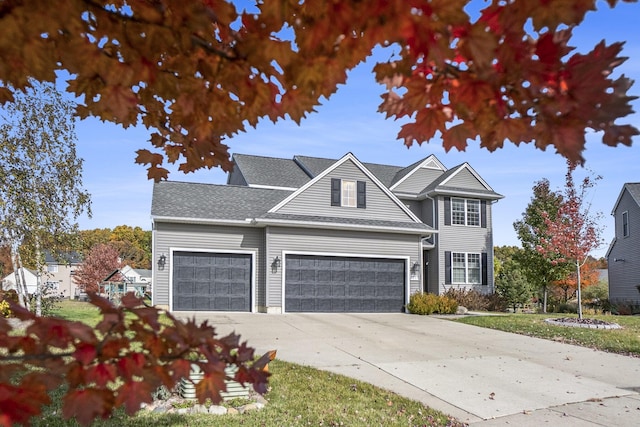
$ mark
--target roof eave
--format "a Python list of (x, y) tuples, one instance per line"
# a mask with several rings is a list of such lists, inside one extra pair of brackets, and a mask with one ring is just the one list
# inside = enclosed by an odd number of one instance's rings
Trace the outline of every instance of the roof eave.
[(151, 216), (152, 222), (175, 223), (191, 224), (214, 225), (246, 226), (255, 226), (255, 222), (249, 218), (242, 220), (220, 219), (213, 219), (189, 217), (154, 216)]
[(341, 230), (367, 231), (384, 232), (390, 232), (404, 234), (410, 234), (426, 236), (439, 233), (433, 229), (429, 230), (413, 229), (400, 227), (380, 226), (356, 224), (338, 223), (328, 223), (313, 221), (300, 221), (280, 219), (260, 218), (254, 220), (256, 225), (267, 226), (287, 226), (299, 228), (315, 228)]

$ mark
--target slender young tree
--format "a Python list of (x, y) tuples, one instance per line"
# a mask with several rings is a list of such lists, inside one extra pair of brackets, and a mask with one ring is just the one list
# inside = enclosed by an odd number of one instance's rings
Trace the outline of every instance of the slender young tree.
[(19, 246), (33, 255), (31, 262), (37, 271), (38, 282), (37, 287), (36, 314), (40, 316), (44, 263), (43, 248), (55, 253), (60, 249), (68, 247), (68, 237), (77, 233), (77, 219), (85, 210), (90, 216), (90, 196), (82, 187), (82, 160), (76, 156), (75, 141), (74, 104), (63, 99), (52, 84), (41, 84), (34, 81), (31, 88), (25, 94), (16, 96), (14, 102), (6, 105), (1, 113), (0, 136), (0, 197), (2, 201), (0, 212), (0, 223), (5, 233), (5, 240), (9, 242), (15, 253)]
[(550, 218), (555, 218), (563, 199), (562, 195), (550, 189), (550, 182), (546, 179), (542, 179), (532, 186), (533, 195), (520, 220), (514, 223), (514, 228), (522, 245), (523, 250), (515, 253), (514, 258), (520, 265), (528, 283), (536, 289), (541, 290), (543, 303), (543, 312), (547, 312), (547, 306), (549, 286), (555, 281), (559, 280), (566, 276), (567, 270), (566, 263), (559, 262), (558, 256), (551, 254), (542, 254), (536, 249), (549, 234), (545, 224), (544, 213)]
[(576, 167), (575, 163), (568, 162), (568, 170), (566, 174), (563, 200), (554, 218), (547, 212), (542, 213), (544, 221), (545, 232), (536, 249), (541, 254), (545, 256), (551, 256), (559, 262), (566, 262), (573, 265), (576, 276), (576, 291), (578, 306), (578, 317), (582, 320), (581, 281), (581, 268), (588, 259), (589, 254), (603, 243), (601, 236), (601, 230), (598, 224), (599, 214), (591, 214), (590, 209), (590, 204), (586, 199), (590, 189), (594, 187), (601, 176), (586, 176), (577, 188), (573, 176)]

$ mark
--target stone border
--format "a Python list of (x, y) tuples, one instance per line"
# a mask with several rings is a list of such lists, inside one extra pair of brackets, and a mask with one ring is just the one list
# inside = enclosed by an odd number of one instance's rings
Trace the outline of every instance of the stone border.
[(555, 319), (549, 318), (544, 320), (545, 322), (556, 326), (571, 327), (585, 328), (592, 329), (623, 329), (620, 325), (616, 323), (584, 323), (578, 322), (564, 321), (561, 319)]

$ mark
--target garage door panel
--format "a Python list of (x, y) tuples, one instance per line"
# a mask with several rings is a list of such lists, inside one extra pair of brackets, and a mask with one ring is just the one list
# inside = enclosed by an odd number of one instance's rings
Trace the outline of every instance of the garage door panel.
[(286, 255), (285, 266), (285, 311), (290, 312), (401, 312), (404, 306), (405, 278), (405, 259), (371, 259), (365, 258), (298, 255)]
[(250, 311), (251, 291), (251, 254), (202, 253), (180, 252), (173, 252), (173, 309), (177, 311)]

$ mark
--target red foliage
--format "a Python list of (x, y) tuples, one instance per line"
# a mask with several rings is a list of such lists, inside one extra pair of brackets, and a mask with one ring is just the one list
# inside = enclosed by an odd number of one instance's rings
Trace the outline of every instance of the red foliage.
[[(30, 323), (23, 334), (16, 334), (5, 318), (0, 319), (0, 425), (7, 427), (17, 423), (28, 425), (31, 417), (41, 415), (42, 407), (50, 402), (48, 392), (64, 384), (68, 384), (68, 390), (64, 396), (62, 414), (64, 418), (74, 418), (82, 425), (88, 425), (98, 417), (107, 418), (117, 407), (123, 407), (128, 414), (134, 414), (143, 402), (151, 402), (151, 392), (163, 385), (171, 390), (181, 378), (188, 376), (192, 363), (197, 363), (206, 376), (197, 388), (198, 397), (202, 403), (208, 398), (215, 402), (221, 401), (220, 392), (225, 390), (225, 367), (230, 364), (239, 367), (234, 379), (253, 385), (256, 391), (265, 393), (268, 374), (263, 368), (269, 361), (269, 352), (254, 362), (254, 350), (240, 341), (240, 336), (232, 334), (218, 339), (214, 329), (205, 322), (198, 326), (194, 320), (183, 322), (160, 310), (144, 306), (142, 300), (129, 294), (122, 298), (121, 306), (115, 307), (106, 299), (90, 293), (91, 302), (100, 309), (103, 319), (95, 329), (81, 323), (55, 318), (38, 317), (17, 305), (12, 306), (17, 318)], [(159, 322), (161, 312), (167, 319)]]
[[(241, 10), (232, 0), (166, 0), (125, 2), (109, 0), (68, 0), (62, 3), (41, 0), (0, 2), (0, 57), (7, 66), (0, 66), (0, 103), (12, 98), (12, 89), (28, 86), (28, 77), (55, 82), (57, 69), (70, 72), (68, 91), (84, 101), (77, 109), (79, 117), (91, 115), (128, 126), (142, 123), (153, 132), (149, 139), (154, 149), (138, 149), (136, 162), (148, 165), (148, 177), (158, 180), (168, 177), (162, 163), (180, 161), (179, 170), (188, 172), (205, 167), (232, 168), (225, 140), (264, 118), (274, 121), (288, 116), (297, 123), (346, 81), (348, 71), (365, 60), (376, 46), (399, 45), (391, 60), (376, 65), (376, 80), (388, 86), (379, 109), (389, 117), (408, 117), (398, 136), (406, 145), (425, 142), (440, 133), (445, 149), (464, 149), (469, 140), (479, 140), (481, 146), (494, 151), (506, 142), (533, 142), (540, 150), (551, 146), (572, 161), (581, 161), (587, 131), (601, 132), (605, 145), (630, 144), (639, 131), (633, 125), (617, 124), (616, 120), (632, 113), (631, 97), (626, 94), (632, 82), (614, 70), (624, 62), (621, 43), (600, 43), (587, 53), (572, 53), (571, 29), (582, 22), (587, 12), (595, 10), (596, 0), (492, 1), (473, 20), (467, 12), (471, 0), (426, 1), (422, 0), (310, 1), (277, 0), (257, 2), (256, 6)], [(619, 0), (607, 1), (613, 7)]]
[[(115, 270), (122, 267), (118, 250), (113, 245), (107, 244), (98, 244), (91, 248), (91, 249), (77, 269), (73, 278), (74, 282), (82, 289), (88, 292), (98, 292), (100, 283), (110, 274)], [(114, 282), (120, 278), (117, 277), (112, 279)]]

